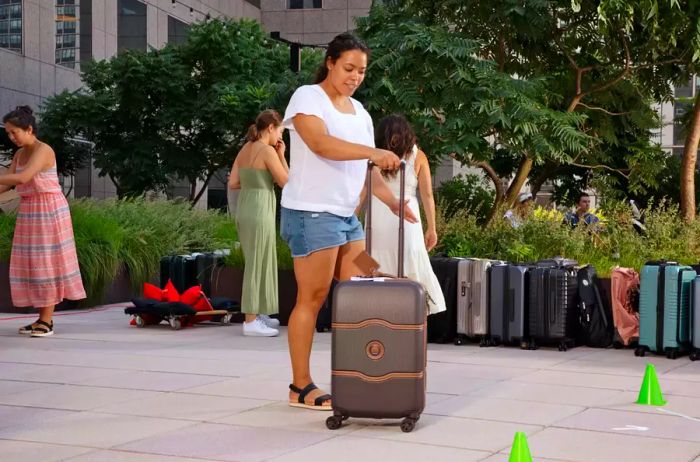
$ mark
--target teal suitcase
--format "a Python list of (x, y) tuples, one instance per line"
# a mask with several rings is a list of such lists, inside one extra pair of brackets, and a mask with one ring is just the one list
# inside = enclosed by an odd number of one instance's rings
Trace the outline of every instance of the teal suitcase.
[(691, 284), (697, 274), (691, 267), (679, 265), (674, 262), (649, 262), (642, 268), (641, 275), (640, 298), (640, 334), (639, 345), (635, 352), (635, 356), (644, 356), (647, 351), (665, 355), (670, 359), (674, 359), (689, 349), (689, 313)]

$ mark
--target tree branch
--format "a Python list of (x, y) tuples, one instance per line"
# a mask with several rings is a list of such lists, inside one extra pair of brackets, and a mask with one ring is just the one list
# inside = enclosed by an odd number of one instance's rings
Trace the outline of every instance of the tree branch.
[(579, 102), (578, 105), (582, 106), (590, 110), (594, 110), (601, 111), (609, 115), (614, 116), (620, 116), (627, 115), (631, 114), (631, 112), (627, 112), (619, 113), (612, 112), (600, 107), (586, 105), (586, 104)]
[(629, 73), (631, 69), (631, 65), (632, 61), (630, 48), (624, 33), (620, 30), (620, 36), (625, 52), (625, 63), (624, 68), (617, 77), (610, 81), (606, 83), (592, 88), (583, 94), (586, 95), (605, 90), (613, 86), (618, 83), (626, 77)]
[(580, 164), (575, 162), (568, 162), (568, 164), (573, 166), (590, 169), (603, 169), (619, 174), (625, 178), (629, 180), (629, 174), (624, 172), (629, 172), (629, 169), (617, 169), (610, 167), (606, 165), (599, 164), (591, 165)]

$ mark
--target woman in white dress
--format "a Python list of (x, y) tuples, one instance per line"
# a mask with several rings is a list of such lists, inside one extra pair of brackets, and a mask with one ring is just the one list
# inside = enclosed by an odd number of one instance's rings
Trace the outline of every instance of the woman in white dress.
[[(400, 158), (406, 160), (406, 177), (405, 192), (409, 207), (416, 217), (420, 217), (418, 199), (416, 195), (418, 190), (427, 220), (425, 234), (421, 222), (405, 224), (404, 255), (406, 277), (421, 283), (429, 295), (428, 299), (430, 315), (446, 310), (445, 300), (439, 282), (431, 267), (428, 252), (436, 246), (437, 240), (435, 217), (435, 205), (432, 189), (431, 173), (426, 155), (417, 148), (415, 135), (409, 123), (401, 115), (391, 115), (382, 119), (375, 131), (375, 143), (377, 148), (392, 151)], [(372, 202), (372, 243), (371, 255), (380, 265), (380, 272), (391, 274), (398, 274), (398, 218), (385, 204), (373, 197)], [(385, 181), (395, 195), (399, 196), (400, 180), (398, 171), (382, 171)]]

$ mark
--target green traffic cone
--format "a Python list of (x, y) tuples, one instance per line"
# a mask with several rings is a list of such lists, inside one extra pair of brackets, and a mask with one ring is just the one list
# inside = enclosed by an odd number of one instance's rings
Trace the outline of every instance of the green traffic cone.
[(528, 446), (527, 439), (525, 433), (521, 432), (516, 432), (514, 440), (509, 458), (509, 462), (532, 462), (532, 457)]
[(663, 398), (662, 393), (655, 370), (654, 364), (647, 364), (643, 382), (640, 389), (638, 399), (635, 403), (643, 405), (662, 406), (668, 403)]

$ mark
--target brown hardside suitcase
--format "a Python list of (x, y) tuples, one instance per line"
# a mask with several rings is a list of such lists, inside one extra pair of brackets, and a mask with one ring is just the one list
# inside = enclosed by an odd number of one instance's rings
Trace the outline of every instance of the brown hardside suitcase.
[[(412, 431), (424, 408), (426, 396), (426, 357), (427, 307), (426, 294), (421, 284), (403, 278), (403, 209), (399, 218), (399, 261), (397, 278), (356, 278), (338, 283), (333, 298), (332, 323), (332, 397), (333, 415), (326, 420), (328, 429), (338, 429), (347, 417), (403, 419), (401, 429), (405, 432)], [(366, 223), (367, 249), (371, 249), (371, 200), (368, 200)], [(401, 202), (405, 194), (405, 162), (401, 163)], [(369, 163), (367, 196), (371, 198), (371, 163)]]

